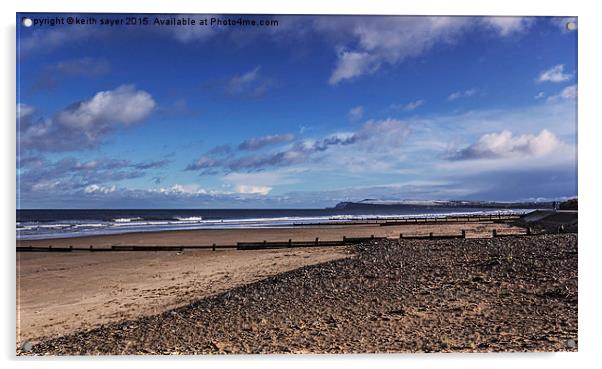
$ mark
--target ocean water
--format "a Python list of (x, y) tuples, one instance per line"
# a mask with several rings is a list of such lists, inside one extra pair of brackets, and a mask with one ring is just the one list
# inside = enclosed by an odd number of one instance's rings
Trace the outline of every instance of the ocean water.
[(441, 216), (447, 215), (506, 214), (523, 214), (533, 209), (507, 209), (491, 208), (426, 206), (406, 205), (408, 206), (380, 207), (372, 209), (224, 209), (180, 210), (176, 209), (130, 210), (83, 209), (73, 210), (56, 209), (50, 210), (33, 210), (23, 209), (17, 210), (16, 222), (17, 239), (46, 239), (137, 232), (147, 232), (171, 230), (217, 229), (259, 228), (290, 227), (301, 224), (328, 223), (354, 220)]

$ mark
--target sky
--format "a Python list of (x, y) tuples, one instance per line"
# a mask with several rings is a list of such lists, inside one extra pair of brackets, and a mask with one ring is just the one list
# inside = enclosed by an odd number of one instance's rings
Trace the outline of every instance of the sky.
[[(17, 21), (17, 208), (323, 208), (343, 201), (378, 200), (468, 200), (513, 201), (564, 199), (577, 196), (577, 30), (565, 26), (575, 18), (559, 17), (278, 16), (113, 14), (19, 14)], [(198, 21), (211, 18), (254, 21), (256, 25), (199, 25)], [(54, 24), (51, 20), (70, 16), (90, 22), (76, 25)], [(197, 25), (164, 25), (171, 17), (196, 19)], [(137, 19), (137, 25), (114, 24), (129, 17)], [(23, 16), (34, 20), (31, 28), (21, 25)]]

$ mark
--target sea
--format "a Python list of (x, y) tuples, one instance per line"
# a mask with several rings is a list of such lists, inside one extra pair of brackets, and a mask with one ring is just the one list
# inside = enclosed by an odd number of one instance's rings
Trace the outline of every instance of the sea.
[(449, 207), (408, 205), (391, 207), (377, 207), (373, 209), (230, 209), (130, 209), (126, 210), (102, 209), (79, 209), (75, 210), (59, 209), (18, 209), (16, 216), (16, 232), (18, 240), (48, 239), (141, 232), (150, 232), (174, 230), (262, 228), (294, 227), (363, 220), (463, 215), (494, 214), (524, 214), (534, 209), (511, 209), (463, 207)]

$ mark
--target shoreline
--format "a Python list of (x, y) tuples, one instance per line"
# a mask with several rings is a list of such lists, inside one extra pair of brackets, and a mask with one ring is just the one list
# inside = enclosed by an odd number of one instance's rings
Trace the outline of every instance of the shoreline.
[[(209, 220), (188, 222), (184, 221), (170, 222), (151, 219), (131, 222), (112, 222), (103, 221), (88, 223), (86, 228), (86, 223), (77, 223), (76, 227), (84, 227), (79, 232), (58, 232), (42, 234), (30, 233), (25, 233), (24, 237), (19, 237), (20, 230), (26, 231), (28, 227), (48, 227), (48, 225), (17, 227), (17, 240), (27, 241), (34, 240), (45, 240), (129, 234), (151, 233), (171, 231), (216, 230), (265, 229), (345, 226), (379, 224), (412, 223), (445, 223), (452, 222), (456, 223), (515, 219), (525, 213), (517, 209), (510, 212), (487, 212), (427, 214), (389, 215), (375, 215), (359, 216), (351, 215), (340, 218), (332, 217), (313, 217), (305, 218), (301, 217), (275, 218), (223, 219), (219, 222)], [(60, 229), (64, 227), (68, 229), (76, 223), (62, 223), (58, 219), (53, 226)], [(159, 223), (151, 225), (150, 221)], [(114, 227), (120, 223), (122, 227)]]
[(466, 229), (471, 235), (488, 234), (494, 229), (510, 233), (522, 233), (523, 228), (507, 223), (494, 223), (490, 221), (472, 221), (470, 222), (412, 223), (383, 226), (379, 224), (360, 224), (266, 228), (205, 229), (185, 230), (170, 230), (151, 232), (137, 232), (103, 235), (88, 235), (77, 237), (25, 240), (16, 240), (16, 247), (46, 247), (50, 245), (60, 247), (96, 247), (109, 248), (113, 245), (125, 244), (132, 245), (154, 245), (183, 246), (204, 245), (208, 246), (213, 244), (234, 245), (238, 242), (253, 242), (272, 241), (285, 242), (289, 239), (296, 241), (313, 241), (317, 236), (322, 240), (334, 241), (341, 240), (345, 237), (368, 237), (372, 236), (397, 238), (401, 232), (408, 235), (427, 235), (431, 233), (455, 235)]

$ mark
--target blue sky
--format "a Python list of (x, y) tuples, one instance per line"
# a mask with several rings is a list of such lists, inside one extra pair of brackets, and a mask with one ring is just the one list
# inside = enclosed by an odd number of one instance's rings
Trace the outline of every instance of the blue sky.
[[(248, 16), (244, 19), (279, 21), (275, 27), (51, 25), (18, 26), (17, 152), (18, 200), (19, 208), (196, 208), (264, 208), (325, 207), (347, 200), (378, 199), (459, 199), (504, 201), (565, 198), (577, 195), (576, 120), (577, 72), (577, 31), (565, 28), (571, 18), (272, 16)], [(67, 16), (60, 14), (26, 14), (33, 20)], [(92, 15), (98, 19), (120, 19), (126, 15)], [(151, 22), (167, 15), (146, 15)], [(212, 17), (196, 14), (195, 19)]]

